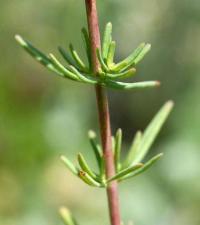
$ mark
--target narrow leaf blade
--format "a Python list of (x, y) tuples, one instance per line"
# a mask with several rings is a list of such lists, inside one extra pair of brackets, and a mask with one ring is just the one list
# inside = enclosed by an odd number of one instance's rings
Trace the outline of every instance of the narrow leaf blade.
[(79, 172), (79, 177), (87, 184), (91, 186), (98, 187), (102, 187), (102, 184), (93, 179), (89, 174), (81, 170)]
[(107, 59), (107, 57), (109, 49), (110, 44), (112, 40), (112, 25), (109, 21), (109, 24), (108, 22), (105, 28), (104, 34), (103, 43), (102, 53), (103, 59)]
[(163, 156), (163, 153), (161, 153), (157, 155), (151, 159), (146, 163), (139, 169), (134, 172), (124, 176), (119, 179), (119, 181), (123, 181), (123, 180), (131, 178), (136, 176), (144, 172), (148, 169), (155, 163)]
[(112, 66), (113, 64), (115, 52), (116, 46), (116, 42), (114, 41), (112, 41), (109, 46), (108, 54), (107, 59), (107, 64), (108, 66)]
[(122, 140), (122, 130), (120, 129), (118, 129), (116, 133), (115, 142), (115, 151), (114, 156), (115, 166), (117, 173), (120, 169), (120, 158), (121, 154)]
[(73, 66), (75, 67), (78, 65), (76, 64), (75, 63), (68, 53), (64, 50), (65, 49), (59, 46), (58, 49), (58, 50), (62, 56), (68, 64)]
[(79, 79), (80, 81), (91, 84), (96, 84), (99, 82), (96, 80), (97, 79), (92, 77), (86, 76), (84, 75), (79, 72), (75, 67), (71, 66), (70, 67), (70, 68), (73, 72)]
[(136, 69), (134, 68), (132, 68), (128, 70), (123, 72), (116, 73), (110, 74), (112, 73), (106, 73), (106, 77), (113, 79), (123, 79), (128, 78), (134, 75), (135, 75), (136, 71)]
[(151, 45), (150, 44), (146, 44), (144, 48), (142, 50), (137, 56), (134, 61), (134, 63), (135, 65), (139, 63), (150, 50), (151, 49)]
[(136, 133), (131, 146), (126, 158), (124, 162), (122, 167), (125, 168), (130, 166), (133, 165), (133, 162), (137, 154), (139, 145), (140, 145), (142, 138), (142, 133), (143, 132), (139, 131)]
[(80, 68), (82, 70), (86, 72), (88, 72), (89, 71), (85, 64), (84, 63), (81, 59), (78, 54), (75, 50), (72, 44), (70, 44), (69, 47), (71, 54), (73, 58), (77, 64)]
[(55, 68), (50, 60), (46, 55), (36, 48), (29, 42), (24, 39), (19, 35), (16, 35), (15, 38), (18, 43), (35, 59), (36, 60), (50, 70), (54, 72), (63, 77), (64, 75), (59, 71)]
[(61, 160), (64, 164), (74, 175), (78, 175), (79, 171), (68, 158), (62, 155), (60, 158), (61, 158)]
[(132, 89), (134, 90), (146, 88), (151, 88), (160, 86), (160, 82), (156, 81), (146, 81), (142, 82), (128, 83), (123, 82), (113, 81), (109, 79), (106, 79), (105, 81), (105, 85), (104, 82), (102, 85), (106, 86), (110, 88), (122, 90), (132, 90)]
[(150, 123), (149, 125), (144, 132), (142, 140), (138, 148), (138, 152), (136, 157), (135, 158), (132, 163), (136, 163), (139, 162), (145, 157), (154, 141), (162, 127), (164, 123), (168, 117), (172, 109), (174, 104), (172, 101), (168, 101), (160, 110), (153, 119)]
[(65, 225), (78, 225), (73, 217), (71, 213), (67, 208), (63, 207), (62, 206), (59, 210), (59, 213)]
[(151, 45), (149, 44), (143, 44), (145, 43), (142, 44), (134, 51), (132, 55), (130, 55), (126, 60), (125, 58), (125, 62), (128, 64), (122, 69), (122, 71), (126, 70), (131, 67), (134, 66), (139, 63), (150, 50), (151, 49)]
[(49, 54), (49, 56), (53, 65), (58, 69), (56, 70), (59, 70), (62, 74), (69, 79), (73, 80), (78, 81), (78, 77), (73, 73), (70, 71), (60, 63), (58, 59), (52, 54)]
[(88, 137), (93, 150), (96, 158), (100, 173), (102, 174), (100, 175), (104, 177), (105, 173), (104, 164), (103, 153), (101, 147), (97, 144), (95, 138), (96, 140), (96, 133), (94, 131), (90, 130), (88, 133)]
[(102, 56), (101, 50), (98, 48), (97, 49), (97, 55), (99, 62), (101, 66), (101, 68), (102, 70), (107, 72), (108, 70), (109, 72), (109, 69), (106, 64)]
[(78, 155), (78, 161), (80, 166), (83, 171), (89, 174), (92, 178), (96, 179), (98, 177), (96, 175), (89, 166), (84, 157), (80, 152)]
[(90, 43), (90, 39), (86, 28), (82, 28), (82, 34), (85, 46), (87, 56), (90, 69), (92, 66), (91, 51)]
[(114, 66), (113, 69), (119, 71), (124, 70), (131, 66), (133, 63), (134, 65), (134, 61), (138, 55), (142, 50), (143, 49), (145, 48), (145, 43), (141, 43), (134, 51), (134, 52), (125, 59)]
[(126, 176), (127, 176), (133, 172), (138, 170), (139, 168), (143, 167), (143, 164), (139, 163), (137, 164), (135, 164), (135, 165), (128, 168), (124, 169), (118, 173), (114, 176), (109, 179), (108, 178), (108, 182), (110, 182), (114, 180), (118, 180), (119, 178), (119, 180)]

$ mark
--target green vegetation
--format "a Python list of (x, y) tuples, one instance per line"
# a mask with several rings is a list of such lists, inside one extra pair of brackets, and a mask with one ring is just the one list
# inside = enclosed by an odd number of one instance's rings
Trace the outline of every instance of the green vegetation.
[[(0, 114), (1, 121), (0, 130), (0, 223), (7, 225), (17, 224), (40, 224), (45, 225), (62, 224), (56, 212), (59, 206), (65, 205), (70, 209), (81, 224), (94, 225), (109, 224), (108, 219), (104, 188), (91, 188), (80, 180), (72, 176), (59, 161), (58, 156), (65, 155), (73, 163), (76, 153), (80, 162), (84, 160), (93, 172), (104, 170), (94, 160), (92, 152), (85, 134), (90, 129), (98, 130), (93, 90), (93, 85), (87, 85), (50, 76), (48, 71), (36, 64), (22, 51), (18, 47), (13, 40), (13, 34), (19, 33), (40, 47), (46, 52), (52, 52), (63, 65), (67, 66), (66, 62), (55, 52), (58, 45), (64, 46), (72, 41), (84, 65), (89, 65), (80, 37), (79, 31), (84, 24), (85, 19), (83, 7), (83, 2), (39, 2), (31, 0), (27, 1), (1, 2), (0, 17), (2, 21), (0, 43), (2, 55), (0, 62), (1, 107)], [(120, 1), (99, 1), (99, 14), (101, 31), (107, 21), (112, 21), (113, 27), (113, 36), (118, 44), (115, 52), (115, 41), (111, 43), (108, 64), (122, 62), (128, 52), (141, 42), (148, 40), (152, 45), (152, 49), (144, 61), (136, 65), (137, 73), (134, 65), (131, 72), (127, 74), (128, 83), (137, 83), (146, 80), (161, 80), (161, 88), (139, 91), (119, 92), (110, 87), (109, 92), (111, 117), (113, 132), (120, 126), (123, 130), (123, 139), (121, 151), (121, 166), (117, 170), (125, 172), (127, 167), (134, 170), (129, 166), (135, 151), (133, 146), (137, 146), (144, 133), (145, 128), (156, 112), (166, 99), (174, 99), (176, 103), (176, 108), (146, 158), (144, 162), (138, 161), (138, 167), (160, 152), (164, 152), (165, 156), (149, 170), (141, 176), (120, 183), (120, 188), (122, 219), (125, 225), (129, 224), (129, 220), (133, 220), (134, 224), (141, 225), (163, 223), (175, 225), (180, 224), (185, 225), (189, 223), (193, 225), (199, 225), (199, 162), (200, 157), (199, 148), (199, 75), (199, 47), (193, 48), (190, 43), (198, 43), (198, 22), (199, 8), (195, 1), (188, 6), (187, 2), (171, 1), (164, 1), (158, 5), (154, 0), (150, 6), (147, 1)], [(90, 142), (96, 142), (99, 138), (94, 138), (90, 132)], [(113, 81), (123, 83), (120, 76)], [(59, 47), (59, 52), (66, 53), (63, 47)], [(135, 133), (135, 145), (131, 139)], [(102, 149), (98, 144), (96, 153)], [(114, 73), (108, 73), (113, 80)], [(115, 59), (111, 57), (114, 51)], [(116, 133), (120, 136), (120, 130)], [(104, 67), (101, 72), (105, 73)]]

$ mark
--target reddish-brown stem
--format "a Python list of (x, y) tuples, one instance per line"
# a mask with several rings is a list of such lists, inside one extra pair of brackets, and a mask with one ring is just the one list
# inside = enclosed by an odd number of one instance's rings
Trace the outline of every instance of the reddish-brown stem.
[[(96, 96), (98, 109), (100, 129), (105, 162), (106, 166), (106, 174), (107, 178), (112, 177), (115, 173), (114, 159), (112, 151), (112, 144), (110, 119), (108, 99), (106, 89), (99, 85), (96, 85)], [(96, 53), (96, 49), (101, 47), (100, 39), (100, 35), (98, 21), (97, 9), (96, 0), (85, 0), (87, 15), (89, 33), (91, 44), (92, 66), (94, 75), (98, 73), (99, 65), (98, 59)], [(112, 181), (107, 188), (107, 192), (109, 208), (111, 224), (114, 225), (120, 225), (120, 216), (119, 203), (118, 186), (116, 181)]]

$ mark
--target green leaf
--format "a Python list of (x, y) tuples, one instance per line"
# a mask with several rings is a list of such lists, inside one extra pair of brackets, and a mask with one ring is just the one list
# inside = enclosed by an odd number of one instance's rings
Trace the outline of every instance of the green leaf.
[(99, 169), (101, 176), (102, 180), (106, 179), (105, 178), (105, 162), (103, 156), (103, 152), (99, 144), (97, 144), (95, 138), (96, 140), (96, 133), (94, 131), (90, 130), (88, 133), (89, 140), (95, 155)]
[(131, 174), (132, 174), (133, 171), (137, 171), (139, 168), (143, 167), (143, 164), (139, 163), (137, 164), (135, 164), (135, 165), (128, 168), (122, 170), (114, 176), (107, 180), (109, 181), (107, 181), (108, 183), (114, 180), (123, 179), (123, 177), (127, 176)]
[(104, 166), (103, 153), (100, 146), (96, 143), (95, 138), (96, 140), (96, 133), (94, 131), (90, 130), (88, 133), (89, 140), (95, 155), (99, 169), (102, 176), (104, 176), (105, 175)]
[(141, 49), (140, 46), (136, 49), (135, 54), (133, 53), (134, 54), (130, 56), (125, 60), (127, 63), (127, 64), (122, 70), (122, 71), (126, 70), (131, 67), (134, 66), (142, 60), (146, 54), (150, 51), (151, 47), (151, 45), (149, 44), (144, 44), (142, 48), (142, 43), (141, 45)]
[(60, 53), (69, 65), (71, 65), (75, 67), (77, 67), (77, 63), (76, 65), (70, 56), (63, 48), (59, 46), (58, 49)]
[(92, 66), (91, 51), (90, 45), (90, 41), (88, 33), (86, 28), (82, 28), (82, 34), (85, 46), (87, 56), (89, 65), (90, 65), (90, 69)]
[(125, 59), (114, 66), (113, 67), (114, 70), (119, 71), (127, 69), (129, 67), (134, 64), (134, 61), (142, 50), (144, 49), (146, 45), (145, 43), (141, 43), (134, 51), (132, 54)]
[(123, 79), (128, 78), (132, 76), (136, 73), (136, 69), (134, 68), (132, 68), (127, 71), (119, 73), (109, 74), (111, 73), (106, 73), (106, 77), (108, 77), (112, 79), (117, 79), (115, 78), (119, 79)]
[(112, 66), (113, 65), (114, 55), (115, 55), (116, 43), (115, 41), (112, 41), (109, 46), (108, 54), (107, 59), (107, 64), (108, 66)]
[(157, 155), (151, 159), (140, 168), (134, 172), (130, 174), (124, 176), (119, 179), (119, 181), (120, 181), (134, 177), (144, 172), (148, 169), (155, 163), (163, 156), (163, 153), (161, 153)]
[(78, 161), (80, 166), (82, 170), (90, 175), (93, 179), (97, 179), (97, 176), (96, 175), (89, 166), (85, 159), (81, 153), (79, 153), (78, 156)]
[(135, 89), (150, 88), (155, 87), (160, 85), (161, 84), (157, 81), (146, 81), (142, 82), (128, 83), (123, 82), (113, 81), (109, 79), (107, 79), (101, 84), (107, 87), (121, 90), (130, 90)]
[(61, 160), (64, 164), (74, 175), (78, 175), (79, 173), (78, 167), (77, 169), (73, 164), (67, 157), (63, 156), (59, 157), (61, 158)]
[(16, 34), (15, 38), (18, 43), (34, 58), (39, 62), (50, 70), (54, 72), (63, 77), (64, 76), (63, 73), (62, 73), (56, 69), (49, 58), (43, 53), (36, 48), (29, 42), (23, 39), (21, 36), (17, 35)]
[(78, 54), (75, 50), (72, 44), (70, 44), (69, 47), (71, 53), (73, 58), (74, 58), (75, 62), (77, 63), (80, 68), (81, 69), (86, 72), (89, 72), (88, 68), (86, 66), (81, 59)]
[(115, 141), (115, 137), (114, 136), (110, 137), (112, 138), (112, 151), (114, 156), (115, 150), (115, 143), (116, 145)]
[(99, 82), (96, 80), (97, 79), (92, 77), (86, 76), (84, 75), (79, 72), (75, 67), (71, 66), (70, 67), (71, 69), (76, 75), (79, 79), (79, 80), (84, 82), (87, 83), (92, 84), (96, 84)]
[(102, 58), (101, 50), (99, 49), (97, 49), (97, 56), (100, 64), (103, 71), (109, 71), (109, 69), (104, 61), (103, 56)]
[(110, 44), (112, 40), (112, 25), (109, 21), (109, 24), (108, 22), (105, 28), (104, 34), (103, 43), (102, 53), (103, 59), (107, 59), (109, 48)]
[(59, 211), (59, 213), (65, 225), (78, 225), (74, 218), (73, 217), (71, 213), (67, 208), (63, 207), (61, 207)]
[(151, 45), (150, 44), (146, 44), (144, 48), (142, 50), (137, 56), (134, 61), (134, 63), (135, 65), (141, 61), (144, 57), (150, 50), (151, 49)]
[(122, 166), (122, 168), (125, 168), (130, 166), (133, 165), (134, 160), (138, 152), (138, 148), (141, 142), (142, 138), (142, 132), (140, 131), (138, 131), (135, 136), (132, 143), (131, 147), (124, 162)]
[(56, 68), (58, 70), (62, 73), (65, 74), (63, 75), (69, 79), (73, 80), (78, 81), (78, 77), (73, 73), (70, 71), (60, 63), (58, 59), (52, 54), (49, 54), (50, 60), (51, 58), (52, 63)]
[(89, 174), (81, 170), (79, 172), (79, 177), (87, 184), (91, 186), (98, 187), (102, 187), (102, 184), (93, 179)]
[(115, 142), (115, 147), (114, 158), (115, 166), (117, 173), (120, 169), (120, 158), (121, 154), (122, 140), (122, 130), (120, 129), (118, 129), (116, 133)]
[(149, 125), (144, 132), (142, 140), (139, 145), (138, 148), (137, 154), (134, 159), (132, 163), (133, 164), (141, 161), (145, 157), (154, 141), (162, 127), (167, 118), (170, 113), (172, 109), (174, 104), (172, 101), (168, 101), (160, 110), (153, 119), (150, 123)]

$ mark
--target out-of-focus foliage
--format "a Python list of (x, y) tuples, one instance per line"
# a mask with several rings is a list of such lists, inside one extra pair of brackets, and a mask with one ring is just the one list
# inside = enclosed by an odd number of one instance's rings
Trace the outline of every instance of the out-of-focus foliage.
[[(0, 47), (1, 51), (0, 62), (0, 216), (0, 224), (9, 225), (34, 224), (49, 225), (61, 223), (57, 214), (57, 208), (61, 205), (65, 205), (70, 208), (83, 224), (92, 225), (108, 224), (106, 197), (104, 191), (96, 190), (86, 186), (67, 172), (59, 160), (59, 154), (66, 154), (72, 159), (80, 150), (86, 156), (88, 161), (92, 164), (94, 160), (89, 152), (90, 147), (85, 134), (90, 129), (97, 129), (96, 105), (93, 88), (60, 79), (54, 76), (37, 64), (18, 47), (14, 40), (14, 34), (19, 33), (36, 44), (47, 52), (52, 51), (58, 45), (67, 46), (71, 40), (84, 57), (79, 31), (86, 23), (84, 5), (84, 1), (67, 0), (51, 1), (32, 0), (12, 1), (1, 0), (0, 13)], [(200, 5), (198, 0), (189, 1), (171, 0), (158, 1), (136, 0), (104, 0), (98, 2), (101, 30), (107, 21), (111, 21), (116, 28), (113, 35), (119, 46), (117, 50), (117, 60), (123, 59), (128, 53), (142, 41), (150, 42), (152, 46), (152, 51), (138, 67), (137, 80), (148, 80), (152, 79), (161, 80), (162, 85), (160, 89), (137, 93), (112, 91), (110, 94), (113, 131), (120, 127), (124, 130), (124, 137), (126, 142), (123, 147), (124, 152), (131, 143), (131, 139), (135, 131), (145, 127), (162, 104), (168, 99), (175, 99), (176, 107), (167, 124), (153, 147), (154, 153), (161, 151), (165, 153), (165, 157), (150, 171), (130, 182), (125, 182), (120, 187), (123, 219), (126, 223), (133, 218), (135, 225), (178, 225), (199, 225), (200, 221), (199, 209), (200, 205), (200, 138), (200, 106), (199, 102), (200, 66), (200, 47), (198, 43), (200, 38)]]

